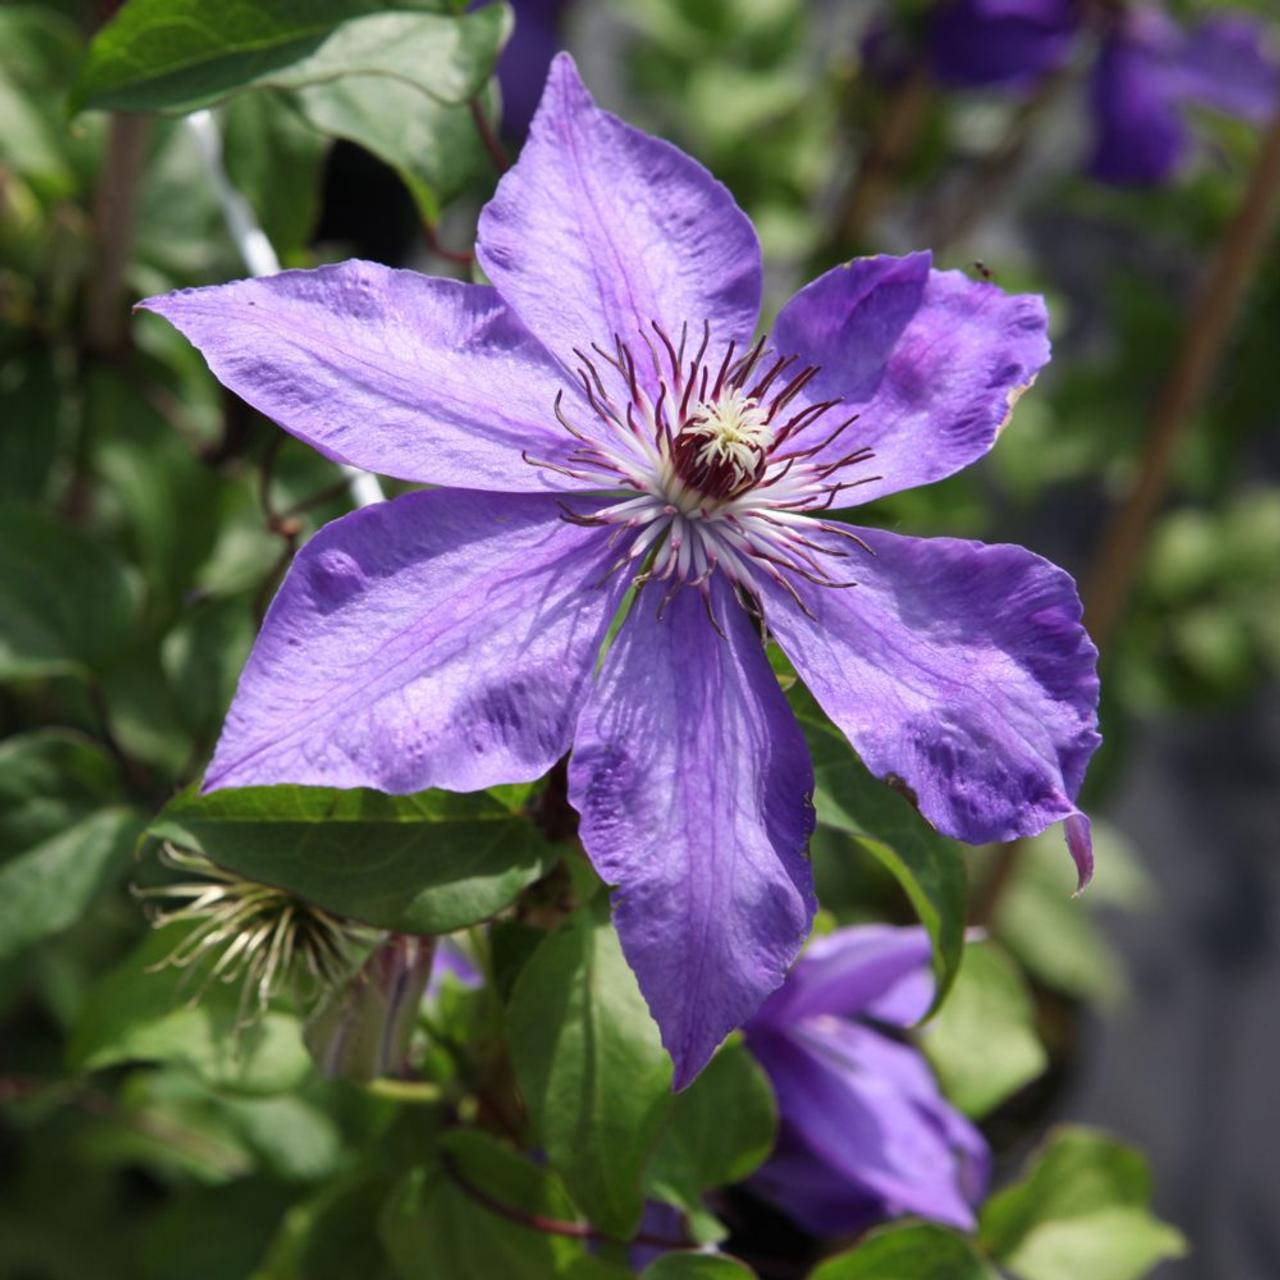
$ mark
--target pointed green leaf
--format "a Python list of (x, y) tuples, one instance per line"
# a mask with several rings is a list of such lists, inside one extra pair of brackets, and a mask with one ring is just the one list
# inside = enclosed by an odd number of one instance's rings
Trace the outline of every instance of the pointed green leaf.
[(439, 103), (412, 86), (390, 78), (348, 77), (295, 91), (289, 97), (307, 124), (326, 136), (353, 142), (369, 151), (399, 173), (423, 217), (434, 222), (446, 202), (464, 188), (488, 163), (470, 108)]
[(105, 887), (115, 881), (127, 866), (141, 822), (131, 810), (120, 807), (100, 810), (0, 865), (0, 960), (6, 959), (32, 943), (71, 926)]
[(203, 797), (187, 791), (168, 804), (149, 829), (149, 834), (197, 851), (243, 876), (286, 889), (331, 911), (379, 927), (408, 933), (441, 934), (490, 917), (549, 869), (557, 854), (530, 822), (492, 792), (458, 794), (436, 791), (396, 797), (371, 791), (283, 786), (219, 790)]
[(0, 859), (21, 852), (61, 832), (121, 796), (118, 768), (102, 747), (84, 735), (68, 730), (46, 729), (11, 737), (0, 744)]
[(1046, 1069), (1047, 1055), (1035, 1028), (1035, 1008), (1020, 970), (1000, 948), (988, 943), (972, 943), (965, 948), (963, 964), (949, 998), (921, 1035), (922, 1043), (950, 1100), (972, 1117), (981, 1117)]
[(1155, 1218), (1150, 1212), (1151, 1182), (1145, 1158), (1137, 1151), (1101, 1133), (1083, 1128), (1063, 1128), (1053, 1133), (1023, 1180), (990, 1199), (981, 1216), (980, 1237), (992, 1256), (1022, 1280), (1068, 1280), (1085, 1275), (1098, 1280), (1137, 1280), (1159, 1261), (1186, 1252), (1180, 1232)]
[(809, 1280), (998, 1280), (997, 1272), (984, 1261), (965, 1238), (945, 1228), (930, 1223), (914, 1223), (883, 1228), (872, 1233), (854, 1249), (824, 1262), (812, 1274)]
[(603, 894), (544, 939), (515, 982), (507, 1017), (508, 1041), (517, 1076), (548, 1158), (594, 1226), (623, 1239), (635, 1232), (643, 1209), (642, 1176), (672, 1103), (671, 1064), (609, 920), (607, 899)]
[(0, 505), (0, 680), (66, 674), (82, 676), (101, 669), (119, 654), (127, 640), (133, 613), (133, 598), (124, 569), (100, 541), (58, 523), (44, 513), (12, 503)]
[(662, 1142), (652, 1162), (647, 1181), (652, 1194), (691, 1211), (699, 1209), (701, 1194), (712, 1188), (743, 1180), (770, 1155), (776, 1135), (777, 1121), (776, 1102), (767, 1077), (740, 1039), (725, 1044), (692, 1085), (676, 1098)]
[(382, 1214), (381, 1235), (401, 1280), (442, 1280), (446, 1277), (494, 1277), (503, 1280), (548, 1280), (566, 1274), (585, 1252), (582, 1240), (538, 1229), (537, 1218), (578, 1225), (582, 1222), (557, 1179), (484, 1133), (462, 1130), (444, 1136), (435, 1160), (408, 1173), (397, 1185)]
[(439, 6), (392, 0), (162, 0), (132, 0), (95, 36), (73, 94), (73, 106), (129, 111), (190, 111), (251, 87), (299, 87), (349, 76), (391, 76), (443, 102), (460, 103), (477, 93), (489, 76), (511, 23), (506, 7), (498, 4), (461, 17), (422, 11)]

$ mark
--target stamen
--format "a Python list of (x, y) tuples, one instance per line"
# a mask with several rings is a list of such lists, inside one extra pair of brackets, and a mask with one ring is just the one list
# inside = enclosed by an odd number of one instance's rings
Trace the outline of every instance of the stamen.
[[(561, 503), (563, 519), (585, 528), (610, 530), (606, 546), (616, 555), (602, 580), (626, 571), (637, 588), (654, 581), (665, 583), (659, 616), (679, 589), (694, 586), (709, 600), (707, 583), (720, 571), (749, 599), (760, 601), (760, 574), (786, 591), (804, 612), (811, 613), (796, 587), (798, 579), (831, 589), (853, 586), (832, 571), (851, 556), (808, 532), (838, 534), (870, 553), (864, 539), (815, 516), (830, 509), (840, 495), (881, 478), (848, 474), (875, 456), (869, 446), (835, 448), (859, 415), (829, 424), (839, 399), (811, 401), (804, 397), (821, 370), (770, 348), (763, 334), (743, 353), (734, 337), (713, 355), (711, 327), (705, 320), (695, 349), (689, 354), (689, 323), (682, 321), (678, 342), (658, 320), (638, 330), (639, 349), (614, 332), (612, 351), (594, 341), (572, 350), (579, 363), (571, 386), (556, 392), (554, 419), (572, 437), (576, 447), (551, 461), (523, 451), (524, 461), (618, 498), (585, 515)], [(655, 381), (642, 384), (636, 351), (649, 356)], [(582, 406), (593, 416), (580, 426)]]

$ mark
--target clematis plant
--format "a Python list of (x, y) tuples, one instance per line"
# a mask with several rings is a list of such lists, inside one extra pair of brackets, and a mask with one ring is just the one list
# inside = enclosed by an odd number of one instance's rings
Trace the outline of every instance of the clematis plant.
[(959, 87), (997, 86), (1017, 91), (1030, 89), (1071, 62), (1092, 30), (1096, 35), (1089, 93), (1095, 138), (1088, 171), (1101, 181), (1121, 185), (1162, 183), (1172, 178), (1194, 149), (1184, 110), (1192, 105), (1212, 108), (1255, 124), (1266, 121), (1280, 102), (1280, 55), (1273, 30), (1257, 18), (1234, 12), (1219, 12), (1186, 29), (1154, 3), (1105, 4), (1090, 0), (943, 0), (933, 21), (928, 43), (931, 66), (941, 82)]
[(891, 1217), (913, 1214), (968, 1231), (975, 1227), (974, 1209), (986, 1191), (991, 1156), (981, 1133), (943, 1097), (920, 1051), (886, 1033), (921, 1020), (934, 1000), (934, 982), (929, 967), (930, 945), (924, 929), (867, 925), (844, 928), (813, 942), (781, 988), (770, 997), (746, 1027), (747, 1043), (774, 1083), (781, 1125), (774, 1155), (750, 1180), (755, 1190), (812, 1233), (828, 1236), (853, 1233)]
[(985, 455), (1049, 354), (1043, 301), (932, 268), (928, 253), (858, 260), (819, 277), (784, 306), (769, 337), (757, 337), (762, 271), (757, 235), (726, 189), (689, 156), (596, 108), (567, 54), (555, 60), (526, 146), (481, 216), (476, 253), (492, 285), (464, 284), (356, 261), (152, 298), (145, 303), (188, 335), (226, 386), (331, 459), (432, 486), (334, 521), (302, 548), (263, 624), (205, 779), (206, 789), (287, 782), (408, 792), (434, 787), (464, 791), (537, 778), (570, 750), (569, 789), (587, 854), (612, 889), (616, 928), (684, 1086), (784, 977), (809, 932), (815, 904), (806, 844), (813, 825), (811, 761), (763, 644), (770, 635), (870, 768), (909, 787), (928, 822), (962, 841), (1009, 841), (1064, 819), (1082, 883), (1091, 871), (1089, 827), (1075, 800), (1097, 739), (1095, 655), (1069, 575), (1020, 547), (912, 537), (849, 525), (832, 512), (948, 476)]

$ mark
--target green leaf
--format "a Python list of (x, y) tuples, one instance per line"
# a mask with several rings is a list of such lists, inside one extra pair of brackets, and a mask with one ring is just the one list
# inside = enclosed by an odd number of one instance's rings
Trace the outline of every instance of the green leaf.
[(389, 78), (349, 77), (297, 91), (290, 97), (308, 124), (325, 136), (343, 139), (360, 145), (397, 171), (412, 195), (421, 215), (432, 222), (439, 217), (442, 206), (484, 169), (487, 160), (469, 107), (442, 105), (411, 86)]
[(1048, 1057), (1035, 1029), (1035, 1009), (1021, 972), (1002, 950), (985, 942), (966, 946), (964, 961), (948, 1001), (922, 1033), (921, 1041), (949, 1098), (967, 1114), (979, 1118), (1044, 1071)]
[(814, 800), (819, 824), (843, 834), (883, 864), (899, 882), (931, 938), (937, 989), (934, 1008), (940, 1008), (958, 971), (963, 954), (967, 887), (965, 868), (957, 846), (930, 828), (907, 797), (875, 778), (859, 762), (845, 740), (820, 711), (808, 693), (795, 685), (790, 694), (813, 755), (816, 782)]
[(746, 1280), (756, 1274), (741, 1263), (728, 1257), (684, 1252), (672, 1252), (652, 1262), (641, 1274), (643, 1280)]
[(303, 1044), (298, 1018), (273, 1010), (259, 1022), (236, 1034), (239, 990), (220, 982), (210, 983), (202, 993), (188, 981), (186, 972), (163, 964), (188, 931), (181, 925), (153, 931), (130, 956), (98, 982), (87, 998), (67, 1052), (73, 1070), (92, 1071), (131, 1061), (153, 1061), (185, 1065), (207, 1084), (248, 1093), (280, 1093), (296, 1087), (311, 1073), (310, 1059)]
[(1007, 1265), (1022, 1280), (1076, 1280), (1085, 1275), (1091, 1280), (1136, 1280), (1147, 1275), (1159, 1262), (1186, 1255), (1187, 1245), (1179, 1230), (1154, 1218), (1145, 1210), (1119, 1208), (1099, 1210), (1083, 1217), (1046, 1223), (1035, 1230), (1007, 1259)]
[(0, 865), (0, 961), (38, 940), (67, 928), (76, 921), (105, 887), (114, 882), (126, 866), (141, 823), (133, 812), (124, 808), (105, 808)]
[(1180, 1255), (1186, 1249), (1179, 1232), (1150, 1215), (1151, 1183), (1146, 1161), (1139, 1152), (1100, 1133), (1085, 1128), (1064, 1128), (1054, 1133), (1023, 1180), (989, 1200), (981, 1218), (980, 1237), (993, 1257), (1024, 1280), (1070, 1280), (1083, 1275), (1100, 1280), (1138, 1280), (1159, 1260)]
[(481, 1132), (462, 1130), (444, 1136), (436, 1160), (409, 1173), (397, 1185), (382, 1215), (381, 1233), (398, 1275), (405, 1280), (442, 1280), (447, 1277), (500, 1277), (504, 1280), (544, 1280), (567, 1273), (585, 1252), (581, 1240), (546, 1232), (516, 1220), (521, 1217), (581, 1222), (573, 1205), (556, 1178)]
[(161, 648), (161, 665), (171, 688), (177, 693), (175, 709), (184, 729), (210, 743), (224, 719), (256, 633), (251, 600), (247, 595), (207, 601), (188, 609), (164, 639)]
[(546, 1154), (591, 1222), (612, 1236), (627, 1238), (637, 1229), (643, 1208), (642, 1176), (672, 1102), (670, 1061), (609, 920), (607, 897), (602, 895), (545, 938), (516, 981), (507, 1016), (508, 1043), (517, 1076)]
[(203, 797), (186, 791), (165, 807), (149, 829), (149, 834), (201, 852), (216, 862), (251, 879), (284, 888), (331, 911), (378, 927), (409, 933), (440, 934), (489, 918), (548, 870), (557, 855), (532, 824), (491, 793), (428, 792), (397, 797), (371, 791), (283, 786), (219, 790)]
[(190, 111), (252, 86), (297, 87), (354, 74), (396, 76), (444, 101), (461, 102), (474, 94), (489, 76), (511, 20), (504, 6), (493, 6), (459, 18), (421, 11), (437, 6), (379, 0), (274, 0), (271, 4), (241, 0), (131, 0), (94, 39), (71, 99), (74, 109), (92, 107), (126, 111)]
[(456, 17), (417, 13), (386, 13), (351, 21), (343, 25), (309, 57), (258, 82), (276, 87), (297, 89), (349, 77), (394, 79), (446, 105), (463, 104), (480, 92), (489, 78), (511, 27), (510, 9), (504, 4), (490, 4), (471, 13)]
[(774, 1144), (777, 1124), (776, 1102), (767, 1077), (740, 1039), (725, 1044), (691, 1086), (675, 1098), (666, 1132), (650, 1168), (647, 1182), (652, 1194), (692, 1211), (700, 1210), (700, 1196), (708, 1189), (743, 1180), (767, 1158)]
[(1027, 841), (999, 904), (992, 930), (1031, 974), (1050, 988), (1112, 1007), (1122, 999), (1126, 988), (1125, 965), (1097, 923), (1097, 908), (1142, 909), (1153, 897), (1149, 879), (1137, 857), (1117, 831), (1106, 822), (1094, 823), (1094, 842), (1097, 870), (1087, 893), (1076, 897), (1075, 871), (1070, 859), (1064, 856), (1060, 834), (1053, 830)]
[(227, 174), (234, 188), (250, 202), (268, 239), (286, 262), (305, 249), (319, 214), (321, 181), (328, 142), (305, 124), (285, 95), (267, 91), (239, 95), (226, 106), (223, 118), (223, 153)]
[(0, 680), (67, 674), (84, 677), (106, 665), (126, 644), (134, 607), (127, 579), (120, 563), (96, 540), (59, 524), (45, 514), (11, 503), (0, 504)]
[(11, 737), (0, 744), (0, 859), (25, 850), (53, 836), (120, 797), (120, 780), (116, 763), (93, 740), (70, 730), (47, 729)]
[(84, 385), (87, 431), (93, 443), (93, 465), (106, 483), (110, 517), (121, 524), (128, 534), (129, 552), (143, 570), (151, 595), (163, 602), (168, 613), (177, 608), (192, 584), (197, 567), (210, 555), (216, 539), (218, 479), (212, 469), (199, 462), (186, 442), (137, 384), (109, 365), (99, 364), (91, 367)]
[[(0, 367), (0, 422), (5, 423), (0, 433), (0, 492), (6, 499), (23, 498), (34, 501), (42, 497), (57, 451), (66, 413), (62, 381), (53, 359), (43, 353), (33, 354)], [(10, 130), (12, 118), (4, 99), (4, 81), (0, 77), (0, 117), (6, 120), (5, 133)], [(0, 225), (7, 220), (8, 213), (0, 203)], [(0, 148), (0, 167), (7, 161)], [(0, 20), (0, 41), (3, 37), (3, 24)]]
[(291, 1180), (316, 1180), (335, 1172), (342, 1154), (342, 1139), (334, 1121), (319, 1107), (293, 1094), (274, 1097), (227, 1097), (219, 1102), (230, 1124), (276, 1176)]
[(361, 1171), (324, 1186), (315, 1195), (290, 1208), (268, 1250), (249, 1280), (351, 1280), (356, 1275), (382, 1278), (386, 1274), (383, 1249), (377, 1233), (378, 1215), (387, 1199), (388, 1189), (383, 1178)]
[[(68, 136), (62, 118), (60, 92), (79, 60), (81, 43), (75, 24), (62, 14), (34, 5), (0, 7), (0, 118), (5, 122), (0, 134), (0, 167), (5, 168), (7, 184), (15, 173), (28, 180), (47, 197), (64, 198), (74, 195), (75, 179), (68, 153), (75, 143)], [(12, 420), (5, 414), (6, 429), (0, 437), (10, 434)]]
[(976, 1252), (966, 1239), (942, 1227), (925, 1222), (883, 1228), (872, 1233), (855, 1249), (825, 1261), (812, 1274), (809, 1280), (998, 1280), (997, 1274)]

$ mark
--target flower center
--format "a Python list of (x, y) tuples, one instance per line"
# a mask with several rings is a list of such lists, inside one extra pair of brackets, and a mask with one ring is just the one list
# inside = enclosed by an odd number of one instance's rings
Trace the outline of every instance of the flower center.
[(754, 485), (765, 471), (773, 435), (766, 408), (738, 387), (729, 387), (717, 401), (698, 403), (680, 427), (673, 441), (672, 458), (676, 472), (685, 485), (714, 500), (729, 498)]
[[(618, 500), (585, 517), (565, 507), (566, 520), (593, 527), (612, 526), (620, 557), (612, 568), (646, 565), (635, 581), (668, 580), (672, 591), (684, 585), (705, 589), (717, 570), (750, 595), (758, 596), (763, 575), (798, 598), (792, 576), (831, 588), (854, 584), (836, 580), (834, 563), (848, 557), (847, 541), (866, 546), (846, 527), (810, 517), (829, 509), (839, 492), (881, 477), (843, 478), (850, 468), (871, 460), (871, 450), (837, 443), (859, 415), (830, 422), (839, 400), (812, 401), (804, 394), (819, 372), (817, 366), (797, 367), (797, 358), (766, 351), (765, 336), (742, 355), (730, 341), (718, 359), (708, 357), (712, 334), (706, 324), (695, 350), (686, 324), (675, 342), (658, 323), (639, 335), (650, 361), (642, 374), (631, 347), (617, 337), (612, 353), (592, 343), (591, 355), (577, 348), (579, 390), (595, 421), (573, 421), (566, 412), (564, 391), (555, 397), (555, 417), (578, 444), (563, 462), (525, 460), (618, 495)], [(817, 531), (833, 536), (814, 542)]]

